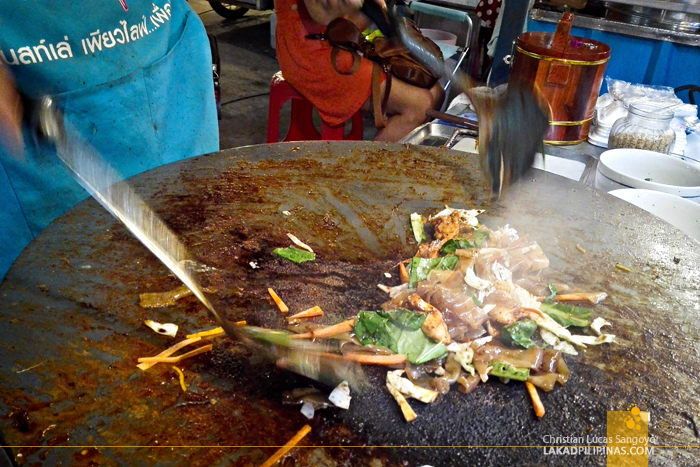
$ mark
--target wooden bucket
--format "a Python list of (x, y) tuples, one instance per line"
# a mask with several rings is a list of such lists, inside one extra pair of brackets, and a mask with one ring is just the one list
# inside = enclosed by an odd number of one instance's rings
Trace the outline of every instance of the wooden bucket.
[(611, 52), (610, 47), (602, 42), (570, 35), (574, 15), (568, 12), (563, 14), (555, 33), (529, 32), (521, 34), (516, 42), (510, 80), (518, 80), (528, 86), (538, 89), (550, 106), (550, 125), (544, 137), (546, 143), (560, 145), (576, 144), (585, 141), (589, 133), (595, 107)]

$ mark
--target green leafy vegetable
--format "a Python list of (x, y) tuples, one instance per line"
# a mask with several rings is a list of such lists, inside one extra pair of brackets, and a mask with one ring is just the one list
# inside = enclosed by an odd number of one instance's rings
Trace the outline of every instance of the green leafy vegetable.
[(430, 270), (454, 270), (457, 264), (459, 258), (456, 256), (444, 256), (446, 257), (432, 258), (425, 258), (413, 257), (409, 265), (409, 288), (415, 288), (416, 283), (426, 279)]
[(402, 326), (412, 330), (420, 330), (425, 321), (427, 315), (424, 313), (402, 309), (399, 309), (391, 311), (379, 311), (378, 313), (382, 316), (386, 316), (390, 321), (399, 326)]
[(446, 255), (454, 254), (457, 249), (470, 249), (474, 248), (474, 243), (468, 240), (464, 239), (451, 239), (443, 245), (440, 251), (441, 254)]
[(299, 249), (292, 246), (286, 248), (278, 248), (272, 251), (273, 253), (281, 257), (292, 261), (296, 263), (301, 263), (307, 261), (312, 261), (316, 259), (315, 254), (305, 250)]
[(405, 354), (407, 359), (410, 363), (419, 364), (427, 362), (434, 359), (441, 358), (447, 354), (447, 347), (442, 343), (436, 343), (429, 338), (421, 331), (413, 331), (413, 333), (420, 333), (418, 336), (403, 332), (398, 342), (398, 353)]
[(486, 241), (490, 239), (490, 234), (488, 231), (482, 230), (477, 230), (474, 232), (475, 238), (475, 242), (474, 242), (477, 248), (481, 248)]
[(389, 326), (390, 321), (388, 317), (375, 311), (361, 311), (358, 315), (354, 328), (355, 335), (362, 345), (376, 345), (387, 348), (395, 347), (395, 342)]
[(423, 313), (402, 309), (398, 309), (390, 312), (380, 311), (363, 311), (359, 313), (354, 328), (355, 335), (363, 345), (376, 345), (388, 348), (397, 354), (404, 354), (409, 362), (419, 364), (446, 355), (447, 349), (444, 344), (433, 341), (420, 329), (426, 317)]
[(530, 319), (524, 319), (503, 327), (501, 333), (501, 340), (505, 343), (512, 346), (516, 345), (527, 349), (538, 346), (532, 339), (533, 336), (537, 328), (536, 322)]
[(558, 292), (557, 287), (553, 284), (548, 282), (547, 287), (550, 293), (545, 299), (544, 301), (547, 302), (551, 302), (557, 294)]
[(413, 233), (415, 239), (418, 244), (422, 243), (426, 240), (426, 236), (425, 236), (423, 219), (421, 215), (417, 213), (412, 213), (410, 216), (410, 220)]
[(568, 326), (585, 327), (589, 326), (592, 321), (591, 315), (592, 311), (591, 309), (558, 303), (541, 303), (540, 310), (548, 315), (559, 324), (566, 327)]
[(478, 230), (474, 230), (474, 241), (462, 238), (454, 238), (447, 241), (440, 250), (441, 255), (449, 255), (454, 254), (457, 249), (466, 249), (479, 248), (483, 245), (485, 241), (489, 240), (490, 236), (489, 231)]
[(507, 382), (511, 379), (521, 381), (527, 381), (530, 372), (529, 368), (517, 368), (505, 362), (491, 362), (492, 370), (490, 375), (498, 377)]

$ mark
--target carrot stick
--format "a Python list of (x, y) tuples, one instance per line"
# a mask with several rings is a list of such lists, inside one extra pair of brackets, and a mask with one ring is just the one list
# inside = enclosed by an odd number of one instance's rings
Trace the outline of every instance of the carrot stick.
[(406, 355), (400, 354), (381, 355), (379, 354), (368, 354), (356, 352), (349, 352), (345, 354), (323, 353), (319, 353), (311, 352), (314, 354), (327, 358), (339, 360), (351, 361), (364, 364), (391, 365), (405, 363), (406, 359)]
[[(554, 296), (554, 300), (559, 301), (587, 301), (593, 304), (597, 304), (607, 298), (607, 293), (603, 292), (593, 292), (589, 293), (583, 292), (578, 293), (561, 294)], [(537, 297), (538, 302), (543, 302), (545, 299), (545, 297)]]
[(531, 398), (536, 417), (542, 418), (545, 413), (545, 409), (540, 398), (536, 388), (531, 382), (527, 381), (526, 380), (525, 385)]
[(291, 339), (313, 339), (313, 337), (314, 337), (312, 332), (309, 332), (305, 333), (293, 334), (288, 337)]
[(176, 357), (144, 357), (138, 359), (139, 363), (177, 363), (181, 361), (199, 354), (212, 350), (213, 345), (209, 344)]
[(591, 293), (577, 293), (563, 294), (557, 295), (553, 298), (558, 301), (588, 301), (593, 304), (597, 304), (606, 298), (607, 298), (607, 294), (604, 292), (593, 292)]
[(338, 334), (352, 331), (352, 327), (355, 323), (355, 319), (351, 319), (334, 325), (314, 330), (308, 333), (300, 334), (295, 334), (289, 337), (295, 339), (310, 338), (314, 339), (331, 337)]
[(273, 300), (278, 307), (281, 312), (286, 314), (289, 310), (288, 306), (283, 302), (277, 294), (272, 288), (268, 288), (268, 291)]
[(349, 352), (343, 355), (343, 359), (360, 363), (365, 364), (389, 365), (405, 363), (406, 359), (406, 356), (402, 354), (378, 355)]
[[(210, 330), (204, 331), (197, 333), (186, 335), (186, 338), (201, 337), (205, 337), (219, 335), (224, 333), (223, 327), (218, 327)], [(244, 326), (248, 323), (245, 321), (239, 321), (234, 324), (240, 326)]]
[(186, 338), (199, 337), (204, 337), (218, 335), (224, 333), (224, 331), (222, 327), (218, 327), (213, 329), (193, 334), (186, 335)]
[(330, 326), (314, 330), (312, 332), (314, 339), (321, 338), (327, 338), (345, 332), (351, 332), (356, 320), (354, 318), (335, 325)]
[(400, 277), (402, 284), (408, 283), (409, 281), (409, 275), (406, 267), (404, 262), (400, 262), (402, 263), (399, 263), (399, 271)]
[[(165, 350), (155, 357), (168, 357), (182, 348), (198, 341), (201, 340), (201, 337), (193, 337), (182, 341)], [(144, 371), (149, 368), (153, 366), (158, 362), (149, 363), (144, 362), (136, 366)]]
[(295, 314), (286, 318), (288, 320), (292, 320), (301, 318), (305, 318), (319, 316), (323, 316), (323, 311), (318, 305), (313, 307)]
[(309, 425), (304, 425), (301, 430), (298, 431), (296, 435), (292, 438), (281, 448), (274, 454), (264, 463), (259, 467), (270, 467), (277, 463), (280, 459), (306, 436), (310, 432), (311, 428)]

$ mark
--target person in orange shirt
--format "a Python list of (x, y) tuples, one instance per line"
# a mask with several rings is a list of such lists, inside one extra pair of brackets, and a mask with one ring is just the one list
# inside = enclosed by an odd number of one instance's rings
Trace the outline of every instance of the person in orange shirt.
[[(307, 35), (323, 34), (330, 21), (342, 16), (354, 22), (362, 32), (372, 24), (360, 11), (363, 0), (275, 0), (275, 11), (277, 20), (276, 33), (276, 48), (278, 61), (283, 75), (288, 82), (314, 105), (323, 119), (330, 125), (338, 125), (349, 119), (359, 108), (369, 113), (372, 109), (372, 62), (362, 57), (359, 71), (349, 75), (341, 74), (334, 70), (331, 60), (332, 47), (325, 41), (306, 39)], [(430, 89), (419, 88), (393, 77), (386, 107), (387, 125), (377, 131), (374, 141), (398, 142), (420, 125), (427, 121), (426, 110), (441, 107), (444, 93), (439, 81)], [(353, 65), (349, 54), (339, 54), (337, 68), (347, 70)], [(386, 82), (383, 76), (379, 92), (384, 96)]]

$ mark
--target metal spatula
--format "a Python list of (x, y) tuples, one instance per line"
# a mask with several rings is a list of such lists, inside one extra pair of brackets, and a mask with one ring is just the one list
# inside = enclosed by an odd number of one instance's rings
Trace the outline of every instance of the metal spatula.
[(492, 181), (492, 192), (497, 195), (505, 188), (516, 181), (532, 166), (536, 152), (542, 148), (542, 138), (548, 125), (548, 114), (543, 110), (545, 106), (527, 87), (515, 81), (511, 81), (504, 96), (498, 97), (495, 92), (482, 88), (476, 93), (477, 84), (472, 78), (458, 69), (454, 71), (444, 60), (418, 42), (409, 34), (405, 20), (399, 14), (396, 8), (397, 4), (407, 4), (399, 0), (388, 2), (386, 10), (373, 0), (365, 0), (361, 11), (369, 17), (386, 37), (397, 38), (408, 48), (415, 59), (437, 76), (452, 80), (453, 85), (468, 96), (475, 108), (479, 123), (479, 154), (485, 171)]
[(188, 255), (185, 246), (133, 189), (79, 134), (63, 117), (51, 98), (46, 97), (37, 102), (32, 102), (28, 109), (32, 125), (40, 135), (56, 145), (58, 155), (72, 173), (75, 178), (104, 208), (119, 220), (177, 277), (183, 282), (212, 314), (228, 336), (247, 345), (257, 353), (262, 354), (281, 364), (286, 368), (332, 386), (346, 380), (355, 389), (361, 389), (365, 383), (365, 376), (359, 364), (328, 358), (321, 355), (332, 350), (325, 345), (300, 339), (290, 339), (288, 333), (250, 326), (231, 325), (218, 313), (204, 294), (200, 285), (188, 267)]

